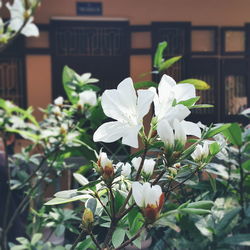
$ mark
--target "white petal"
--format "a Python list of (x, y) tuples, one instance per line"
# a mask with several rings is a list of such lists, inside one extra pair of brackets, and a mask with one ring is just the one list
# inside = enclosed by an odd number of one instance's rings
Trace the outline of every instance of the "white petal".
[(176, 119), (175, 119), (173, 124), (175, 131), (175, 139), (179, 141), (184, 145), (185, 144), (187, 139), (186, 134), (183, 127), (182, 126), (180, 122)]
[(131, 168), (132, 168), (130, 164), (128, 163), (124, 164), (123, 163), (121, 174), (126, 177), (130, 175), (131, 173)]
[(13, 20), (12, 18), (8, 27), (14, 31), (17, 31), (22, 27), (24, 20), (19, 18), (14, 18)]
[(144, 205), (143, 188), (142, 184), (141, 184), (138, 182), (133, 182), (132, 187), (132, 194), (134, 199), (136, 203), (139, 207), (143, 207)]
[(122, 123), (115, 121), (111, 122), (108, 122), (103, 124), (96, 130), (94, 134), (93, 139), (96, 143), (98, 141), (107, 142), (105, 143), (113, 142), (121, 138), (124, 134), (124, 132), (126, 128)]
[(26, 36), (28, 37), (33, 36), (38, 37), (39, 35), (39, 31), (37, 27), (34, 23), (27, 23), (23, 29), (22, 29), (21, 33)]
[(138, 119), (141, 120), (149, 111), (150, 107), (155, 95), (153, 91), (147, 90), (138, 90), (138, 101), (137, 105)]
[(190, 111), (187, 107), (181, 104), (179, 104), (175, 106), (168, 110), (168, 112), (166, 113), (164, 118), (167, 119), (171, 126), (173, 126), (173, 122), (175, 118), (176, 119), (180, 121), (184, 120), (191, 112)]
[(175, 98), (177, 101), (178, 102), (190, 99), (196, 97), (195, 91), (195, 87), (193, 85), (189, 84), (177, 84), (174, 89), (175, 94)]
[(119, 92), (121, 97), (124, 98), (125, 104), (126, 102), (126, 106), (130, 106), (130, 110), (134, 110), (136, 105), (136, 102), (137, 98), (133, 83), (132, 79), (131, 78), (127, 78), (123, 80), (117, 87), (118, 92)]
[(143, 167), (143, 172), (148, 175), (152, 175), (154, 170), (155, 162), (153, 159), (145, 159)]
[(157, 131), (160, 138), (164, 143), (166, 145), (174, 146), (174, 135), (173, 130), (170, 125), (168, 121), (165, 119), (163, 119), (159, 121), (157, 125)]
[(195, 136), (199, 138), (201, 137), (201, 131), (199, 126), (198, 125), (198, 124), (188, 121), (183, 120), (182, 122), (181, 120), (181, 124), (184, 129), (184, 130), (187, 135), (191, 135)]
[(174, 88), (176, 84), (176, 83), (174, 79), (169, 76), (165, 75), (164, 74), (159, 84), (158, 91), (158, 92), (160, 103), (169, 102), (169, 100), (173, 101), (174, 97), (173, 87)]
[(138, 148), (138, 134), (140, 130), (141, 126), (142, 125), (137, 125), (139, 126), (126, 126), (126, 128), (124, 128), (122, 142), (123, 144), (136, 148)]
[(132, 164), (137, 171), (138, 171), (140, 164), (142, 160), (142, 158), (140, 157), (136, 157), (134, 158), (133, 158), (131, 162), (132, 162)]

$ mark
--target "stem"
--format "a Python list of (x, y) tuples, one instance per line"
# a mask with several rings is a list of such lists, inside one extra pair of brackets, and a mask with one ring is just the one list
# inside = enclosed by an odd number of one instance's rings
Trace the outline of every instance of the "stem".
[(111, 204), (110, 202), (111, 214), (112, 218), (115, 218), (115, 200), (114, 195), (112, 189), (112, 188), (110, 185), (108, 188), (110, 195), (110, 200)]
[[(141, 162), (139, 167), (137, 173), (135, 180), (138, 181), (140, 177), (141, 172), (143, 167), (146, 156), (146, 155), (148, 148), (147, 142), (145, 145), (144, 151), (143, 153)], [(131, 188), (125, 201), (123, 205), (120, 209), (118, 213), (118, 218), (123, 211), (124, 211), (127, 204), (132, 194), (132, 188)]]
[(85, 231), (83, 228), (82, 230), (75, 241), (70, 249), (70, 250), (74, 250), (77, 245), (81, 240), (85, 233)]
[(241, 216), (243, 220), (245, 216), (244, 207), (244, 202), (245, 204), (244, 199), (244, 173), (242, 165), (241, 152), (241, 147), (238, 148), (239, 152), (238, 157), (240, 172), (240, 181), (239, 185), (240, 193), (239, 191), (240, 195), (240, 199), (241, 211)]
[(102, 250), (102, 249), (99, 244), (92, 232), (89, 232), (89, 234), (92, 240), (95, 244), (98, 249), (101, 250)]
[(2, 240), (3, 249), (7, 249), (7, 243), (8, 245), (7, 238), (7, 233), (5, 229), (7, 225), (7, 221), (9, 216), (9, 207), (11, 195), (10, 178), (10, 172), (8, 159), (8, 155), (6, 149), (7, 151), (7, 145), (6, 136), (4, 133), (3, 138), (4, 148), (5, 156), (5, 160), (4, 158), (5, 163), (4, 164), (6, 168), (7, 180), (8, 189), (7, 192), (6, 203), (4, 207), (3, 230), (3, 242)]
[(104, 205), (99, 196), (97, 192), (95, 195), (95, 196), (98, 200), (107, 214), (110, 218), (111, 220), (111, 216), (105, 205)]
[(171, 192), (172, 191), (183, 184), (188, 180), (200, 170), (199, 166), (198, 168), (195, 168), (197, 169), (186, 178), (181, 182), (179, 183), (175, 186), (169, 189), (167, 192)]
[(18, 215), (19, 213), (25, 205), (29, 198), (29, 197), (35, 189), (39, 186), (46, 176), (50, 169), (52, 165), (53, 165), (57, 158), (57, 153), (56, 155), (52, 162), (51, 163), (44, 172), (41, 178), (36, 184), (36, 185), (32, 187), (23, 199), (19, 204), (9, 222), (6, 228), (5, 233), (7, 234), (14, 221)]

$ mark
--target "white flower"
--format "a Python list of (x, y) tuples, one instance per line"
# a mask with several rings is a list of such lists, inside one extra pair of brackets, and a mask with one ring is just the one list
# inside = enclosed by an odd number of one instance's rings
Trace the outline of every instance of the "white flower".
[[(145, 159), (144, 162), (142, 169), (142, 172), (149, 176), (151, 176), (152, 175), (154, 170), (155, 162), (153, 159)], [(136, 159), (136, 157), (131, 160), (133, 161), (131, 161), (134, 167), (138, 172), (139, 168), (139, 167), (141, 163), (142, 159), (141, 157), (137, 157)]]
[(206, 159), (208, 157), (209, 153), (209, 142), (205, 141), (203, 144), (203, 146), (199, 145), (196, 146), (195, 151), (191, 154), (191, 158), (192, 157), (194, 161), (201, 161), (202, 159)]
[(122, 138), (122, 143), (133, 147), (138, 149), (138, 134), (140, 130), (143, 125), (142, 121), (144, 116), (148, 113), (150, 106), (154, 96), (153, 92), (146, 90), (138, 90), (138, 98), (134, 88), (133, 83), (131, 78), (127, 78), (118, 85), (117, 89), (106, 90), (102, 96), (102, 105), (104, 113), (108, 116), (116, 120), (117, 121), (107, 122), (100, 126), (94, 134), (94, 142), (101, 141), (109, 143), (109, 142), (113, 142), (121, 138)]
[[(187, 138), (185, 131), (181, 123), (176, 119), (174, 120), (173, 125), (173, 129), (170, 125), (169, 122), (165, 119), (162, 120), (162, 121), (158, 123), (157, 127), (157, 131), (160, 138), (164, 143), (167, 146), (172, 148), (175, 144), (175, 142), (179, 142), (183, 147), (185, 145)], [(173, 131), (174, 129), (174, 133)]]
[[(24, 6), (21, 0), (14, 0), (13, 4), (7, 3), (6, 6), (9, 9), (11, 17), (10, 23), (8, 27), (15, 31), (19, 31), (23, 24), (24, 24), (26, 16), (27, 16), (27, 10), (25, 10)], [(25, 26), (22, 28), (21, 33), (24, 35), (28, 37), (31, 36), (37, 36), (39, 35), (39, 31), (37, 27), (33, 22), (32, 24), (33, 18), (34, 17), (29, 17), (29, 18)]]
[(142, 208), (144, 216), (150, 221), (154, 221), (159, 215), (159, 214), (164, 202), (164, 195), (160, 186), (159, 185), (155, 185), (151, 187), (151, 183), (144, 183), (143, 185), (138, 182), (134, 182), (132, 185), (132, 194), (135, 201), (137, 205), (141, 208)]
[(81, 75), (79, 75), (76, 73), (75, 72), (75, 77), (78, 83), (82, 84), (82, 85), (90, 83), (95, 83), (99, 81), (98, 79), (92, 78), (91, 77), (91, 73), (85, 73)]
[(173, 128), (173, 123), (175, 119), (181, 122), (181, 125), (184, 130), (186, 135), (193, 135), (201, 138), (201, 131), (198, 125), (195, 123), (183, 120), (191, 113), (187, 107), (182, 104), (178, 104), (173, 106), (174, 99), (178, 103), (195, 97), (195, 89), (193, 85), (189, 84), (176, 84), (173, 78), (164, 74), (159, 84), (158, 91), (158, 95), (155, 88), (150, 88), (151, 91), (155, 93), (154, 99), (155, 115), (157, 117), (158, 125), (162, 122), (163, 119), (166, 119), (171, 127)]
[(64, 101), (64, 98), (60, 96), (54, 100), (54, 104), (60, 106), (62, 106)]
[(97, 99), (96, 92), (95, 92), (92, 90), (86, 90), (88, 91), (83, 91), (83, 92), (79, 94), (79, 98), (78, 105), (81, 105), (79, 106), (84, 107), (85, 104), (87, 104), (91, 106), (95, 106), (97, 103)]
[(56, 115), (61, 115), (62, 113), (60, 107), (56, 106), (52, 107), (52, 112)]
[(129, 163), (125, 163), (125, 164), (121, 162), (120, 162), (115, 166), (120, 167), (122, 168), (121, 175), (125, 176), (126, 177), (130, 175), (131, 173), (131, 168), (132, 168), (130, 164)]

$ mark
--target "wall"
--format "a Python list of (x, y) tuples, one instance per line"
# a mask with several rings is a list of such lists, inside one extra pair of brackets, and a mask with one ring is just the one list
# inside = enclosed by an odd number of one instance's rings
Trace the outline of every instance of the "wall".
[[(194, 25), (238, 26), (243, 26), (245, 22), (250, 22), (250, 0), (159, 0), (88, 0), (88, 2), (94, 1), (98, 1), (103, 3), (103, 17), (121, 17), (129, 19), (131, 24), (149, 24), (153, 21), (190, 21)], [(44, 57), (35, 55), (27, 57), (27, 70), (28, 100), (28, 105), (43, 107), (51, 100), (51, 73), (50, 56)], [(36, 14), (36, 23), (49, 23), (51, 16), (76, 16), (76, 4), (77, 0), (43, 0), (41, 5)], [(130, 67), (131, 75), (134, 79), (138, 80), (138, 74), (151, 70), (151, 60), (150, 56), (131, 56), (131, 63)], [(29, 47), (32, 47), (32, 44), (38, 43), (40, 47), (48, 43), (48, 38), (44, 33), (42, 39), (38, 40), (34, 39), (29, 43)], [(135, 42), (136, 46), (143, 42), (143, 37), (139, 37)]]

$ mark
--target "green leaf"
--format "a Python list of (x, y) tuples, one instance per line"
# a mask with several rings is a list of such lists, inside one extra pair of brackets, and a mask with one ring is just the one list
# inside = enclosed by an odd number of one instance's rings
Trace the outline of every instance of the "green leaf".
[(199, 105), (194, 105), (190, 107), (190, 109), (201, 108), (213, 108), (214, 106), (215, 105), (207, 104), (197, 104)]
[(41, 240), (42, 236), (42, 234), (38, 233), (37, 233), (33, 235), (31, 240), (31, 244), (34, 245), (40, 240)]
[(63, 224), (59, 224), (59, 226), (58, 224), (55, 231), (55, 235), (58, 236), (62, 236), (64, 234), (65, 230), (65, 226)]
[(96, 247), (93, 242), (91, 238), (89, 238), (91, 237), (87, 238), (83, 241), (78, 244), (76, 248), (76, 250), (83, 250), (96, 249)]
[(246, 246), (250, 246), (250, 234), (238, 234), (228, 237), (221, 242), (224, 243), (232, 245)]
[(112, 243), (116, 249), (118, 247), (123, 243), (126, 231), (122, 228), (116, 228), (116, 229), (113, 234), (112, 237)]
[(184, 83), (188, 83), (194, 85), (194, 87), (198, 90), (206, 90), (210, 89), (210, 85), (206, 82), (202, 80), (196, 79), (189, 78), (191, 79), (186, 79), (179, 82), (177, 83), (179, 84)]
[(187, 100), (179, 102), (178, 104), (182, 104), (187, 107), (189, 108), (193, 106), (200, 98), (198, 95), (197, 97), (191, 98)]
[(179, 227), (174, 223), (165, 217), (162, 217), (153, 224), (160, 227), (168, 227), (172, 229), (177, 232), (180, 232), (181, 231), (180, 227)]
[(161, 63), (159, 68), (159, 72), (161, 72), (167, 69), (172, 66), (172, 65), (178, 61), (183, 57), (181, 56), (176, 56), (174, 57), (173, 57), (169, 59), (168, 59), (162, 63)]
[(231, 123), (227, 123), (229, 124), (224, 124), (215, 128), (209, 130), (206, 134), (204, 138), (205, 139), (210, 138), (216, 135), (217, 134), (218, 134), (229, 128), (231, 125)]
[(219, 151), (220, 153), (220, 145), (216, 142), (213, 143), (209, 145), (209, 150), (212, 155), (216, 155)]
[(211, 209), (211, 208), (213, 205), (214, 204), (213, 201), (207, 200), (202, 200), (204, 201), (200, 201), (189, 203), (187, 206), (187, 208), (193, 208), (198, 209), (196, 208), (205, 209), (209, 209), (207, 210)]
[[(137, 210), (137, 211), (138, 212), (134, 212), (136, 211), (135, 209), (131, 214), (130, 212), (129, 219), (129, 225), (130, 223), (129, 231), (132, 237), (133, 236), (139, 231), (139, 230), (143, 225), (144, 218), (142, 214)], [(132, 219), (133, 214), (134, 216)]]
[(93, 198), (90, 198), (90, 200), (89, 198), (85, 204), (86, 208), (88, 208), (93, 212), (91, 213), (95, 214), (97, 204), (97, 200)]
[(150, 81), (141, 81), (143, 82), (138, 82), (134, 83), (134, 85), (135, 89), (139, 89), (144, 88), (154, 87), (157, 88), (158, 86), (158, 84), (154, 82)]
[(225, 131), (224, 129), (223, 134), (229, 141), (231, 143), (234, 145), (238, 146), (242, 146), (242, 131), (240, 125), (236, 123), (232, 123), (230, 127), (228, 127)]
[(63, 204), (76, 201), (81, 200), (86, 200), (90, 198), (92, 196), (88, 195), (80, 195), (76, 196), (72, 198), (66, 199), (58, 197), (56, 197), (50, 200), (43, 205), (47, 205), (51, 206), (56, 205)]
[(73, 173), (73, 176), (77, 182), (83, 186), (87, 185), (89, 182), (87, 178), (86, 178), (82, 175), (77, 173)]
[(241, 209), (240, 208), (237, 208), (233, 209), (227, 212), (221, 220), (215, 227), (215, 231), (216, 235), (223, 235), (223, 233), (225, 233), (226, 228), (229, 226), (232, 221), (239, 213)]
[(242, 167), (246, 170), (250, 171), (250, 160), (246, 160), (242, 165)]
[(99, 180), (92, 181), (87, 184), (84, 186), (79, 188), (78, 191), (85, 190), (85, 189), (89, 189), (94, 190), (96, 185), (102, 181), (103, 180), (97, 179)]
[(166, 48), (168, 44), (166, 41), (165, 41), (158, 43), (157, 49), (155, 53), (154, 60), (154, 66), (155, 68), (159, 68), (159, 67), (163, 60), (163, 53)]
[(206, 209), (187, 208), (184, 208), (180, 209), (180, 211), (186, 213), (190, 214), (203, 215), (211, 213), (211, 211)]
[(74, 96), (75, 91), (73, 90), (69, 87), (73, 80), (74, 79), (75, 71), (70, 68), (67, 66), (66, 65), (63, 69), (62, 79), (63, 83), (63, 86), (69, 100), (72, 104), (76, 104), (78, 100), (78, 97)]
[(115, 204), (115, 211), (117, 211), (117, 213), (122, 205), (123, 205), (126, 198), (126, 194), (121, 194), (123, 193), (119, 190), (118, 190), (114, 192), (115, 198), (114, 202)]

